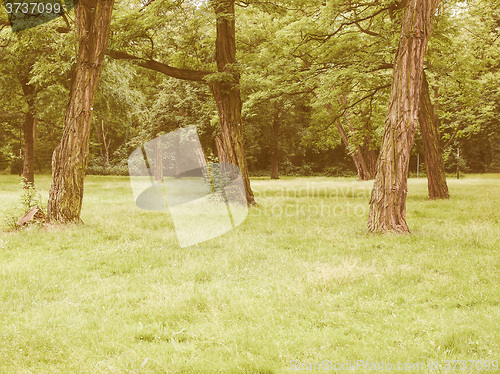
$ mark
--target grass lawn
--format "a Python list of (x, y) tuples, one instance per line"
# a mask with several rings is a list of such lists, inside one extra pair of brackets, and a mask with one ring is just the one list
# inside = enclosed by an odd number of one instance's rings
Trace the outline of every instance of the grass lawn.
[[(401, 372), (445, 372), (445, 360), (467, 360), (467, 369), (458, 372), (477, 372), (469, 367), (482, 360), (483, 372), (497, 372), (485, 362), (500, 362), (500, 175), (470, 175), (460, 180), (449, 179), (450, 201), (427, 201), (427, 179), (410, 179), (408, 199), (408, 222), (413, 231), (411, 235), (368, 235), (366, 229), (369, 193), (373, 182), (360, 182), (346, 178), (285, 178), (276, 182), (260, 178), (252, 179), (259, 206), (250, 209), (248, 217), (239, 227), (220, 237), (186, 248), (179, 247), (169, 213), (143, 211), (135, 207), (127, 177), (87, 177), (82, 217), (85, 224), (64, 229), (33, 227), (19, 232), (0, 232), (0, 373), (293, 373), (326, 360), (321, 372), (337, 363), (359, 364), (357, 372), (375, 372), (375, 364), (408, 365)], [(0, 175), (0, 219), (18, 202), (21, 190), (18, 177)], [(44, 197), (48, 197), (49, 176), (38, 176), (37, 183)], [(439, 370), (430, 371), (427, 363), (439, 361)]]

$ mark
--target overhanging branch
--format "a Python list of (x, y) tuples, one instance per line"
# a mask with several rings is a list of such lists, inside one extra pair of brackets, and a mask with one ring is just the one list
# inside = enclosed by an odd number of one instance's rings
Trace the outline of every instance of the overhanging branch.
[(203, 81), (205, 76), (212, 74), (212, 72), (197, 70), (181, 69), (169, 66), (169, 65), (150, 59), (146, 59), (123, 52), (114, 50), (108, 50), (107, 55), (115, 59), (122, 60), (135, 61), (137, 65), (154, 71), (160, 72), (168, 76), (179, 79), (183, 80), (194, 81)]

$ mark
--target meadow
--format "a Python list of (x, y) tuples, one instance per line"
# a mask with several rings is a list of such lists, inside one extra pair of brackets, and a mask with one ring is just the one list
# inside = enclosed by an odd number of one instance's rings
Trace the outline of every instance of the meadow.
[[(500, 362), (500, 174), (488, 174), (448, 180), (451, 198), (445, 201), (428, 201), (426, 178), (409, 179), (407, 220), (413, 232), (409, 235), (370, 235), (366, 228), (371, 182), (360, 182), (352, 178), (286, 178), (276, 181), (255, 177), (252, 182), (259, 206), (250, 209), (247, 219), (235, 229), (219, 237), (187, 248), (180, 248), (169, 213), (144, 211), (136, 208), (127, 177), (87, 177), (82, 216), (84, 224), (67, 227), (30, 227), (19, 231), (0, 231), (0, 373), (296, 373), (308, 368), (307, 363), (316, 363), (317, 372), (335, 368), (334, 363), (363, 363), (352, 372), (375, 372), (377, 363), (407, 366), (398, 372), (447, 372), (444, 360), (466, 360), (468, 369), (454, 368), (460, 372), (495, 372), (493, 361)], [(3, 222), (18, 202), (21, 191), (17, 175), (0, 177), (0, 218)], [(37, 186), (46, 201), (51, 177), (37, 175)], [(438, 370), (431, 370), (428, 362), (439, 363)]]

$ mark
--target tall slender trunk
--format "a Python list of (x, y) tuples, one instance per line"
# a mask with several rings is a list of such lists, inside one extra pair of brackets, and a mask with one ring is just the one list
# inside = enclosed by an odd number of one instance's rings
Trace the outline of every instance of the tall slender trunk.
[(278, 168), (279, 145), (280, 125), (280, 109), (279, 104), (275, 106), (273, 122), (271, 128), (272, 133), (271, 134), (271, 145), (270, 149), (271, 157), (271, 179), (279, 179)]
[(24, 139), (24, 156), (23, 175), (23, 179), (25, 183), (34, 184), (34, 172), (35, 150), (35, 143), (36, 119), (31, 111), (27, 111), (23, 125)]
[(236, 65), (235, 18), (234, 0), (212, 0), (216, 16), (217, 31), (216, 42), (216, 57), (218, 72), (226, 75), (209, 84), (217, 105), (221, 127), (221, 134), (218, 141), (224, 152), (218, 156), (220, 161), (234, 164), (240, 168), (245, 188), (248, 206), (256, 203), (251, 189), (243, 141), (241, 110), (242, 106), (239, 85), (240, 77)]
[(154, 180), (157, 181), (162, 181), (163, 179), (163, 164), (162, 160), (163, 158), (162, 145), (160, 141), (157, 141), (156, 144), (154, 151), (154, 157), (156, 161), (154, 164)]
[(64, 129), (61, 141), (54, 151), (52, 159), (52, 185), (49, 193), (48, 212), (48, 221), (69, 222), (81, 222), (80, 216), (83, 198), (84, 179), (89, 155), (89, 138), (91, 121), (92, 107), (95, 97), (109, 38), (109, 32), (114, 0), (80, 0), (75, 8), (75, 14), (78, 36), (78, 51), (75, 70), (70, 91), (70, 99), (66, 109), (64, 120)]
[(410, 231), (406, 221), (407, 180), (410, 152), (414, 142), (414, 136), (418, 120), (419, 105), (424, 57), (431, 30), (432, 22), (439, 0), (409, 0), (403, 16), (400, 38), (395, 58), (388, 115), (380, 153), (377, 163), (375, 180), (370, 201), (368, 228), (370, 232), (383, 232), (392, 231), (406, 233)]
[(27, 184), (24, 186), (28, 186), (28, 183), (34, 184), (34, 170), (35, 152), (36, 130), (37, 121), (35, 117), (35, 88), (29, 83), (29, 77), (25, 75), (19, 78), (24, 96), (28, 107), (23, 124), (24, 146), (23, 180)]
[(442, 150), (440, 141), (439, 128), (440, 127), (439, 118), (434, 111), (434, 107), (431, 101), (428, 82), (424, 71), (422, 79), (422, 85), (420, 98), (419, 119), (423, 143), (428, 183), (428, 193), (430, 199), (445, 199), (449, 198), (449, 193), (446, 179), (444, 161), (442, 155)]
[(110, 161), (109, 152), (109, 148), (110, 142), (108, 142), (104, 126), (104, 120), (101, 121), (102, 141), (104, 150), (105, 162), (105, 167), (109, 167)]

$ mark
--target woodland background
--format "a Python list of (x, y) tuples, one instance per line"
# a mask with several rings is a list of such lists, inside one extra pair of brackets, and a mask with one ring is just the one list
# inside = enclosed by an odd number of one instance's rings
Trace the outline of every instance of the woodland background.
[[(252, 175), (323, 175), (328, 176), (357, 175), (352, 156), (358, 150), (373, 165), (380, 146), (388, 108), (393, 58), (397, 47), (402, 9), (393, 0), (355, 1), (236, 1), (236, 48), (243, 108), (242, 112), (244, 139), (249, 169)], [(155, 60), (181, 69), (216, 71), (214, 54), (215, 22), (211, 5), (205, 1), (127, 1), (115, 1), (108, 51), (93, 109), (88, 174), (127, 174), (126, 160), (131, 151), (148, 140), (182, 126), (196, 125), (207, 156), (212, 162), (217, 160), (216, 138), (220, 128), (215, 102), (206, 82), (176, 79), (140, 66), (141, 62)], [(477, 173), (500, 172), (500, 80), (499, 65), (500, 13), (497, 1), (442, 1), (435, 18), (424, 66), (435, 111), (439, 117), (444, 160), (447, 172), (463, 171)], [(34, 167), (37, 173), (50, 173), (52, 153), (61, 138), (77, 44), (71, 14), (66, 17), (14, 34), (3, 17), (0, 36), (0, 169), (16, 174), (22, 172), (24, 157), (23, 124), (32, 117), (36, 128), (35, 137)], [(410, 172), (415, 174), (419, 157), (421, 174), (425, 173), (421, 136), (418, 129), (410, 160)], [(109, 51), (120, 51), (122, 59), (111, 57)], [(141, 58), (123, 60), (124, 53)]]

